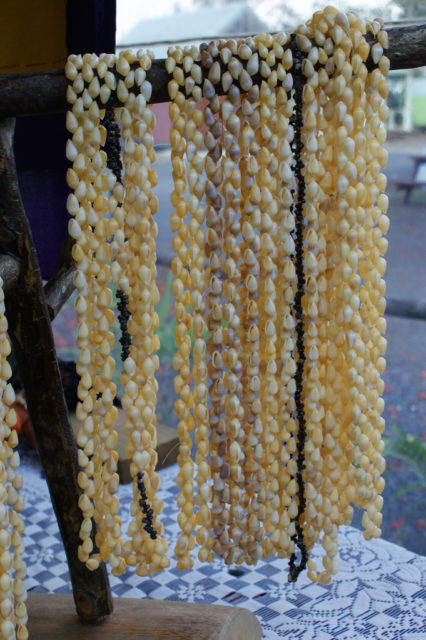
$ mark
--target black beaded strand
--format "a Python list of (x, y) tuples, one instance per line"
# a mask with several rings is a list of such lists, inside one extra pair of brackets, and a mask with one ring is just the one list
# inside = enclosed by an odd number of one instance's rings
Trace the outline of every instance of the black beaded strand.
[(140, 495), (139, 504), (144, 515), (142, 522), (144, 523), (144, 527), (143, 527), (153, 540), (157, 538), (157, 533), (153, 526), (153, 517), (154, 513), (147, 500), (146, 489), (143, 480), (143, 472), (138, 472), (137, 477), (137, 484)]
[[(105, 115), (103, 121), (107, 134), (105, 147), (107, 154), (107, 168), (111, 170), (118, 182), (122, 182), (122, 173), (123, 167), (121, 159), (120, 132), (119, 127), (115, 120), (113, 107), (108, 105), (105, 109)], [(127, 326), (131, 314), (128, 310), (128, 296), (118, 288), (116, 294), (118, 299), (117, 308), (119, 313), (118, 317), (121, 334), (120, 343), (122, 347), (121, 354), (121, 358), (123, 362), (129, 357), (131, 341)]]
[(130, 352), (131, 338), (128, 332), (127, 324), (131, 314), (128, 310), (128, 296), (124, 292), (119, 289), (117, 289), (116, 295), (118, 299), (117, 308), (119, 313), (118, 318), (120, 326), (121, 334), (119, 341), (122, 347), (121, 354), (121, 358), (123, 362), (129, 357)]
[(291, 43), (293, 54), (294, 64), (293, 69), (295, 106), (292, 121), (294, 132), (294, 138), (292, 142), (292, 149), (294, 156), (294, 173), (296, 184), (296, 197), (293, 204), (293, 214), (295, 218), (295, 265), (297, 284), (293, 306), (296, 319), (295, 333), (296, 337), (297, 358), (295, 378), (296, 389), (295, 394), (296, 416), (298, 424), (297, 443), (297, 471), (296, 475), (298, 504), (298, 512), (294, 520), (296, 531), (292, 538), (300, 552), (300, 562), (296, 564), (297, 555), (294, 551), (289, 560), (289, 582), (295, 582), (300, 574), (307, 566), (308, 554), (304, 541), (304, 535), (301, 521), (306, 505), (305, 490), (303, 476), (305, 464), (306, 421), (303, 400), (303, 378), (305, 357), (304, 340), (304, 326), (302, 301), (305, 285), (303, 235), (305, 195), (305, 183), (302, 171), (303, 167), (302, 154), (303, 149), (302, 134), (303, 119), (302, 110), (303, 77), (302, 72), (303, 53), (298, 49), (293, 34)]
[(105, 115), (103, 121), (107, 134), (105, 147), (107, 155), (107, 168), (110, 169), (115, 176), (117, 181), (121, 183), (122, 177), (122, 172), (123, 168), (121, 158), (120, 133), (119, 127), (115, 120), (114, 109), (111, 105), (105, 108)]
[[(121, 182), (123, 168), (120, 154), (121, 150), (120, 145), (120, 131), (114, 117), (114, 111), (112, 107), (106, 107), (105, 112), (104, 125), (107, 131), (107, 139), (106, 143), (107, 155), (107, 168), (113, 172), (118, 182)], [(122, 362), (129, 356), (130, 352), (131, 338), (128, 332), (128, 321), (131, 315), (128, 309), (128, 297), (122, 290), (117, 289), (116, 295), (118, 299), (117, 308), (119, 313), (118, 317), (121, 333), (120, 343), (122, 347), (121, 354)], [(150, 536), (153, 540), (157, 538), (157, 533), (153, 526), (153, 520), (154, 512), (147, 500), (146, 489), (143, 480), (143, 472), (138, 472), (137, 477), (137, 485), (140, 496), (139, 502), (143, 515), (142, 521), (144, 524), (143, 528)]]

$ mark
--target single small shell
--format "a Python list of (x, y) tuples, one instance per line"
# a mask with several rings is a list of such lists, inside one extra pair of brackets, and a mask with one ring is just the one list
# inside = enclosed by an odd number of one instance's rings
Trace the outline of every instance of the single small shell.
[(120, 56), (116, 64), (116, 68), (118, 72), (119, 73), (123, 76), (127, 76), (130, 70), (130, 66), (128, 62), (124, 56)]
[(239, 45), (238, 50), (238, 55), (241, 59), (245, 60), (249, 60), (252, 55), (252, 50), (247, 44), (243, 43)]
[(99, 95), (100, 89), (100, 85), (99, 80), (96, 76), (90, 83), (89, 87), (88, 88), (89, 95), (94, 99)]
[(70, 104), (74, 104), (77, 99), (77, 95), (71, 86), (72, 85), (68, 85), (67, 87), (66, 94), (66, 98), (68, 103)]
[(111, 96), (111, 89), (105, 84), (103, 84), (100, 89), (100, 99), (102, 103), (102, 104), (106, 104), (110, 98)]
[(148, 81), (146, 80), (142, 82), (141, 89), (141, 93), (142, 95), (145, 99), (148, 104), (150, 100), (152, 95), (152, 84)]
[(82, 231), (79, 224), (78, 223), (73, 217), (69, 222), (68, 227), (69, 234), (72, 238), (77, 239), (81, 236)]
[(73, 83), (72, 87), (76, 94), (80, 93), (84, 90), (85, 84), (81, 73), (79, 73), (76, 77)]
[(67, 130), (73, 133), (75, 132), (78, 127), (78, 122), (73, 112), (69, 111), (68, 111), (66, 115), (66, 126)]
[(243, 91), (248, 91), (253, 84), (253, 81), (248, 72), (244, 69), (240, 72), (239, 81), (240, 86)]
[(78, 72), (74, 64), (69, 60), (68, 60), (65, 66), (65, 74), (68, 80), (74, 81), (78, 74)]
[(238, 59), (233, 57), (230, 61), (228, 65), (228, 68), (229, 72), (235, 80), (237, 80), (243, 68), (242, 64), (241, 63)]
[(228, 92), (233, 82), (233, 78), (230, 73), (227, 70), (222, 76), (222, 77), (221, 81), (223, 90), (226, 94)]
[(119, 100), (124, 104), (127, 100), (129, 96), (129, 92), (122, 79), (118, 81), (117, 90), (117, 96)]
[(232, 57), (232, 53), (230, 49), (226, 47), (225, 46), (222, 50), (221, 48), (220, 55), (221, 59), (224, 64), (227, 65)]
[(176, 62), (174, 58), (170, 56), (166, 59), (166, 60), (165, 64), (167, 72), (171, 75), (176, 65)]
[(185, 73), (189, 73), (191, 68), (194, 63), (194, 61), (192, 57), (188, 55), (185, 55), (183, 59), (183, 68), (185, 72)]
[(108, 71), (105, 75), (105, 82), (108, 87), (112, 90), (116, 89), (117, 84), (115, 76), (112, 72)]
[(374, 65), (378, 63), (383, 54), (383, 48), (380, 43), (376, 42), (371, 48), (371, 56), (374, 63)]
[(213, 84), (207, 78), (204, 80), (203, 87), (203, 96), (209, 100), (213, 99), (216, 94), (216, 92)]
[(66, 158), (72, 162), (77, 158), (77, 150), (75, 146), (70, 139), (69, 141), (68, 139), (66, 146)]
[(210, 82), (214, 84), (218, 84), (220, 82), (221, 76), (221, 70), (219, 62), (215, 61), (211, 66), (208, 74), (208, 78)]
[(383, 49), (387, 49), (389, 46), (388, 32), (381, 30), (377, 35), (377, 39), (380, 44), (383, 48)]
[(190, 74), (193, 79), (197, 84), (201, 84), (202, 78), (202, 72), (200, 66), (196, 64), (193, 64), (191, 68)]
[(306, 57), (303, 61), (302, 66), (302, 72), (304, 76), (308, 78), (311, 77), (314, 73), (314, 67), (311, 61), (307, 58)]
[(103, 60), (99, 60), (97, 67), (97, 74), (99, 78), (103, 79), (108, 69), (108, 67), (105, 61)]
[(271, 70), (268, 64), (263, 60), (260, 63), (260, 74), (261, 74), (263, 78), (268, 78), (271, 72)]
[(296, 34), (296, 43), (301, 52), (308, 52), (312, 48), (312, 44), (310, 40), (304, 35), (300, 33)]

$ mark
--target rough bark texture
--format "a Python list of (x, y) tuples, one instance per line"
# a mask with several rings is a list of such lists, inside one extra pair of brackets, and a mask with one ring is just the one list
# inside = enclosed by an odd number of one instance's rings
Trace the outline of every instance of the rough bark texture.
[(112, 600), (105, 566), (92, 573), (77, 559), (81, 513), (78, 507), (78, 498), (81, 492), (77, 483), (78, 470), (76, 444), (69, 424), (47, 307), (44, 294), (36, 252), (33, 244), (31, 232), (20, 197), (13, 151), (14, 119), (0, 121), (0, 254), (7, 253), (15, 257), (20, 264), (19, 276), (6, 293), (6, 309), (10, 335), (18, 362), (22, 382), (42, 464), (46, 477), (68, 560), (77, 612), (84, 621), (97, 621), (112, 611)]
[(426, 65), (426, 23), (411, 25), (388, 28), (389, 42), (389, 49), (384, 53), (389, 57), (391, 65), (391, 70), (416, 68)]
[(50, 318), (52, 321), (75, 289), (73, 281), (75, 271), (75, 264), (71, 254), (73, 243), (72, 238), (68, 236), (65, 240), (59, 257), (57, 269), (44, 288)]
[[(0, 255), (0, 276), (3, 281), (3, 288), (5, 292), (13, 286), (16, 282), (19, 275), (20, 265), (19, 261), (11, 256), (7, 255)], [(0, 228), (0, 239), (1, 237), (1, 226)]]
[[(60, 112), (65, 112), (68, 108), (65, 96), (67, 81), (62, 71), (52, 71), (21, 74), (11, 74), (0, 76), (0, 118)], [(389, 48), (386, 52), (391, 64), (391, 69), (407, 69), (426, 65), (426, 23), (422, 24), (388, 28), (389, 40)], [(153, 89), (151, 103), (167, 102), (169, 99), (167, 86), (170, 78), (165, 68), (163, 59), (153, 60), (152, 68), (147, 74), (147, 79), (151, 82)], [(109, 104), (118, 105), (118, 100), (111, 100)]]

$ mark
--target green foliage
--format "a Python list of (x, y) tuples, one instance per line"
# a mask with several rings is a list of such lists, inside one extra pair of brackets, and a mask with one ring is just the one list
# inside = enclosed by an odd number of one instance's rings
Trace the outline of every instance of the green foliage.
[(426, 443), (421, 441), (414, 435), (405, 433), (395, 425), (392, 426), (395, 436), (384, 436), (385, 447), (383, 453), (385, 457), (393, 457), (408, 463), (410, 469), (418, 479), (417, 481), (401, 488), (394, 494), (394, 498), (414, 490), (421, 488), (426, 489)]
[[(176, 351), (176, 344), (175, 337), (176, 321), (173, 312), (173, 296), (172, 292), (173, 274), (169, 272), (166, 280), (165, 289), (161, 297), (160, 303), (157, 309), (159, 321), (159, 326), (156, 332), (160, 341), (160, 349), (158, 354), (161, 362), (168, 362), (172, 363), (174, 355)], [(193, 330), (191, 326), (189, 333), (191, 341), (191, 352), (190, 361), (192, 365)], [(206, 343), (210, 335), (206, 328), (204, 336)], [(222, 326), (228, 326), (223, 319)]]
[(159, 325), (157, 332), (160, 342), (160, 350), (158, 354), (161, 362), (167, 361), (172, 362), (176, 348), (175, 337), (176, 321), (174, 315), (170, 314), (173, 302), (172, 290), (173, 274), (169, 272), (166, 280), (165, 289), (162, 295), (157, 311), (159, 321)]

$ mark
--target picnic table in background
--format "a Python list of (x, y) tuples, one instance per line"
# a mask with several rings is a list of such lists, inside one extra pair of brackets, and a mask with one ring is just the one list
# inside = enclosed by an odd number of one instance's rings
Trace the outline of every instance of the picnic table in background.
[(405, 190), (404, 203), (408, 203), (412, 189), (422, 188), (426, 187), (426, 154), (422, 155), (411, 155), (413, 162), (411, 177), (409, 179), (397, 180), (393, 182), (394, 186), (399, 190)]

